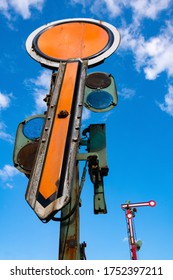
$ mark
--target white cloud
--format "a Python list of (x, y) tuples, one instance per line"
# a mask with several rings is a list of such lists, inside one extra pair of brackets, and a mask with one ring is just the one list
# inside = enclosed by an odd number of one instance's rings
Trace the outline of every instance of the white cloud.
[(7, 0), (0, 0), (0, 12), (1, 12), (8, 18), (9, 17), (8, 10), (8, 5)]
[(147, 78), (152, 80), (156, 78), (161, 72), (166, 71), (169, 77), (173, 75), (173, 62), (172, 64), (173, 58), (173, 40), (172, 36), (173, 28), (173, 24), (169, 22), (168, 22), (166, 27), (159, 36), (151, 38), (145, 45), (146, 47), (146, 54), (148, 58), (147, 64), (144, 70), (146, 77)]
[(48, 94), (48, 90), (39, 88), (35, 88), (34, 91), (35, 98), (34, 96), (36, 108), (35, 111), (35, 113), (43, 113), (44, 110), (45, 112), (46, 108), (46, 104), (43, 100), (46, 96)]
[[(13, 143), (14, 141), (13, 137), (10, 134), (6, 133), (6, 126), (1, 120), (0, 123), (0, 139), (4, 140), (10, 143)], [(12, 97), (12, 94), (4, 94), (0, 92), (0, 112), (3, 109), (7, 109), (10, 105), (10, 97)]]
[(53, 73), (49, 70), (45, 69), (40, 72), (40, 74), (35, 78), (37, 79), (31, 79), (26, 81), (26, 83), (31, 85), (32, 87), (32, 91), (34, 92), (35, 108), (36, 106), (34, 113), (43, 113), (46, 109), (46, 104), (43, 100), (49, 92), (51, 77), (51, 73)]
[(95, 0), (91, 6), (90, 11), (94, 14), (98, 15), (99, 17), (102, 14), (106, 14), (111, 18), (115, 17), (121, 14), (122, 1), (109, 0), (105, 0), (99, 1), (101, 0)]
[(24, 18), (22, 19), (27, 19), (31, 17), (31, 9), (33, 8), (39, 11), (41, 11), (45, 0), (0, 0), (0, 12), (6, 17), (9, 19), (11, 19), (12, 18), (11, 13), (11, 11), (16, 12), (14, 13), (18, 14)]
[(11, 189), (14, 187), (12, 184), (6, 183), (5, 186), (6, 188)]
[[(157, 78), (159, 74), (166, 71), (169, 77), (173, 75), (173, 36), (172, 38), (173, 30), (173, 23), (167, 21), (167, 24), (165, 28), (161, 30), (159, 34), (148, 39), (145, 39), (141, 33), (140, 26), (141, 21), (145, 18), (149, 18), (153, 20), (157, 19), (158, 15), (165, 10), (168, 9), (172, 1), (168, 0), (162, 1), (164, 0), (97, 0), (89, 2), (83, 0), (82, 3), (83, 7), (89, 7), (92, 13), (100, 17), (102, 14), (107, 15), (107, 17), (115, 18), (122, 15), (127, 11), (131, 13), (132, 17), (131, 23), (127, 25), (125, 16), (122, 20), (125, 22), (125, 28), (120, 29), (121, 39), (120, 49), (130, 50), (133, 52), (135, 60), (135, 66), (138, 71), (143, 68), (145, 75), (146, 79), (153, 80)], [(76, 4), (80, 4), (79, 0), (71, 0), (71, 3)]]
[(7, 1), (8, 0), (0, 0), (0, 9), (7, 9), (8, 6)]
[(170, 3), (171, 3), (171, 0), (118, 0), (96, 0), (92, 1), (84, 0), (71, 0), (72, 5), (78, 4), (82, 4), (83, 7), (90, 7), (90, 11), (94, 14), (100, 17), (103, 14), (110, 18), (114, 18), (122, 14), (125, 10), (130, 9), (131, 9), (133, 19), (137, 22), (138, 21), (144, 18), (147, 18), (156, 19), (159, 13), (168, 8)]
[(7, 164), (8, 165), (6, 165), (1, 169), (0, 170), (0, 180), (2, 180), (2, 184), (4, 188), (12, 189), (13, 187), (13, 181), (14, 177), (20, 174), (21, 174), (15, 167)]
[[(0, 139), (3, 140), (7, 141), (8, 142), (13, 144), (14, 142), (14, 137), (4, 131), (1, 130), (0, 133)], [(0, 126), (1, 128), (1, 124), (0, 122)]]
[(74, 5), (79, 4), (80, 4), (84, 7), (86, 7), (87, 4), (90, 4), (91, 0), (85, 1), (87, 0), (70, 0), (70, 4)]
[(130, 6), (132, 9), (133, 13), (133, 17), (140, 18), (150, 18), (154, 20), (157, 17), (159, 13), (167, 8), (171, 2), (171, 0), (133, 0), (129, 0), (131, 1), (126, 1), (126, 4)]
[(124, 242), (128, 242), (128, 237), (124, 237), (122, 241)]
[(0, 92), (0, 110), (3, 109), (5, 109), (9, 107), (10, 101), (9, 95), (4, 94)]
[(0, 179), (2, 179), (4, 181), (10, 180), (15, 176), (19, 174), (20, 174), (18, 170), (14, 167), (10, 165), (6, 165), (1, 169), (0, 170)]
[(91, 116), (91, 110), (90, 112), (87, 108), (83, 107), (82, 120), (83, 121), (84, 121), (90, 118)]
[(115, 17), (121, 13), (121, 10), (123, 2), (126, 2), (126, 0), (93, 0), (95, 1), (89, 0), (72, 0), (69, 2), (73, 5), (79, 4), (82, 5), (83, 9), (82, 12), (86, 13), (86, 8), (88, 7), (91, 13), (98, 16), (100, 20), (100, 18), (101, 16), (106, 14), (107, 16), (107, 17), (111, 18)]
[(51, 71), (46, 69), (45, 69), (41, 71), (39, 76), (35, 79), (32, 79), (32, 82), (37, 86), (42, 88), (49, 89), (50, 85), (50, 83)]
[[(131, 50), (133, 53), (135, 61), (135, 64), (137, 71), (143, 69), (146, 79), (153, 80), (157, 78), (165, 70), (169, 77), (173, 75), (173, 36), (172, 38), (173, 30), (173, 23), (167, 21), (166, 27), (159, 32), (161, 33), (146, 40), (142, 34), (141, 35), (140, 24), (141, 20), (145, 18), (149, 18), (153, 20), (156, 20), (159, 14), (166, 9), (168, 9), (171, 2), (171, 0), (103, 0), (96, 0), (88, 3), (83, 0), (82, 3), (83, 7), (88, 5), (93, 14), (99, 15), (105, 14), (110, 17), (114, 18), (121, 15), (128, 10), (131, 11), (132, 19), (131, 24), (128, 23), (128, 28), (125, 22), (125, 27), (120, 29), (121, 39), (120, 49)], [(75, 4), (80, 4), (79, 0), (70, 0)]]
[(111, 110), (112, 111), (104, 112), (102, 118), (102, 122), (106, 123), (109, 117), (112, 115), (113, 111)]
[(124, 50), (130, 49), (133, 53), (135, 58), (136, 70), (143, 68), (145, 75), (146, 79), (153, 80), (157, 78), (159, 74), (165, 71), (169, 76), (173, 76), (173, 63), (172, 65), (173, 57), (173, 39), (172, 35), (173, 29), (173, 24), (168, 21), (166, 26), (161, 32), (158, 36), (154, 36), (147, 40), (145, 40), (144, 36), (140, 35), (134, 29), (132, 25), (128, 28), (124, 28), (120, 31), (122, 38), (121, 46), (121, 50), (126, 49)]
[(118, 95), (123, 97), (125, 99), (132, 99), (135, 95), (135, 90), (127, 88), (123, 88), (119, 93), (118, 91)]
[(6, 132), (6, 126), (1, 120), (0, 123), (0, 139), (4, 140), (10, 143), (14, 143), (14, 139), (13, 136), (12, 136)]
[(168, 89), (168, 93), (166, 94), (164, 99), (164, 103), (158, 103), (159, 106), (161, 110), (167, 113), (171, 116), (173, 116), (173, 86), (170, 85)]

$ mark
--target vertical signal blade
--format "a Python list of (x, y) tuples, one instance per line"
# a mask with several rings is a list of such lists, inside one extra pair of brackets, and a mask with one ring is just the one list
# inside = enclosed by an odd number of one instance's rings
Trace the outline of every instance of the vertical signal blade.
[(50, 215), (55, 213), (63, 207), (69, 201), (74, 169), (76, 162), (76, 155), (79, 143), (80, 125), (82, 111), (85, 81), (87, 66), (87, 61), (74, 61), (76, 62), (62, 63), (60, 66), (58, 73), (49, 107), (48, 108), (44, 129), (41, 137), (35, 164), (30, 178), (26, 194), (26, 199), (30, 205), (34, 210), (40, 219), (47, 219)]

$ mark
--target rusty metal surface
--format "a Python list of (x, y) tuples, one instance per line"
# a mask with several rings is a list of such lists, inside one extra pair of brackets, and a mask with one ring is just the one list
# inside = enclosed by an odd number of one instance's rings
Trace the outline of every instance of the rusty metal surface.
[[(19, 124), (16, 133), (16, 137), (14, 146), (13, 157), (13, 161), (14, 165), (19, 171), (23, 173), (28, 177), (29, 177), (31, 172), (35, 157), (36, 154), (39, 141), (43, 127), (44, 123), (45, 115), (41, 114), (40, 114), (28, 117), (23, 121)], [(39, 118), (43, 119), (43, 123), (41, 122), (37, 123), (37, 120), (35, 124), (35, 119), (41, 119)], [(30, 126), (28, 130), (28, 124), (32, 124), (31, 127)]]
[(32, 142), (26, 145), (20, 150), (18, 154), (17, 161), (21, 168), (27, 171), (31, 172), (35, 158), (38, 146), (38, 142)]
[[(62, 165), (62, 171), (60, 177), (55, 177), (57, 178), (55, 187), (58, 186), (57, 191), (53, 189), (52, 185), (48, 184), (47, 188), (51, 189), (50, 194), (43, 197), (39, 190), (43, 177), (43, 169), (46, 165), (46, 158), (53, 128), (53, 120), (57, 111), (63, 79), (64, 79), (65, 67), (66, 64), (62, 63), (58, 73), (58, 77), (54, 87), (52, 97), (50, 100), (50, 104), (47, 111), (45, 124), (39, 146), (35, 166), (31, 175), (26, 194), (26, 199), (30, 205), (34, 210), (41, 220), (48, 219), (64, 206), (69, 201), (71, 193), (71, 189), (76, 161), (76, 155), (79, 147), (80, 135), (80, 127), (82, 114), (86, 74), (88, 63), (87, 61), (78, 61), (79, 64), (76, 79), (75, 89), (72, 108), (68, 116), (64, 108), (60, 109), (59, 113), (56, 117), (63, 121), (70, 117), (70, 119), (67, 138), (65, 139), (66, 143)], [(56, 168), (53, 164), (50, 168)], [(55, 157), (55, 152), (51, 155)], [(57, 146), (56, 148), (56, 155), (57, 153)]]
[(35, 164), (35, 166), (31, 175), (26, 194), (26, 199), (32, 208), (34, 209), (36, 201), (36, 196), (38, 189), (39, 183), (46, 154), (47, 147), (53, 123), (54, 114), (56, 109), (54, 105), (57, 104), (60, 90), (63, 77), (65, 69), (65, 63), (61, 63), (60, 66), (58, 73), (58, 76), (56, 80), (54, 90), (53, 89), (54, 94), (52, 94), (51, 103), (48, 109), (46, 117), (45, 125), (43, 131), (42, 138), (41, 138), (38, 150), (38, 155)]
[(79, 176), (78, 165), (76, 165), (75, 171), (73, 175), (73, 184), (71, 198), (70, 202), (62, 209), (61, 213), (61, 217), (62, 219), (67, 216), (71, 213), (71, 214), (66, 220), (62, 221), (61, 220), (60, 229), (59, 250), (59, 260), (80, 260), (81, 258), (80, 250), (79, 237), (79, 204), (78, 202), (75, 208), (75, 210), (72, 214), (71, 212), (76, 203), (77, 198), (79, 194)]
[(96, 73), (89, 74), (86, 79), (86, 86), (90, 87), (88, 88), (97, 89), (102, 89), (107, 87), (110, 86), (111, 82), (111, 80), (108, 74), (101, 72), (94, 72)]

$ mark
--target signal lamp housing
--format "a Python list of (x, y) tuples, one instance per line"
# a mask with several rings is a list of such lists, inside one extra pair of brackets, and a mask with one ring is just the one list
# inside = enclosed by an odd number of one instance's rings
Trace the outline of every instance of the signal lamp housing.
[(104, 112), (108, 111), (112, 109), (117, 105), (118, 101), (117, 92), (115, 82), (113, 76), (109, 74), (102, 72), (95, 72), (90, 74), (86, 77), (85, 86), (84, 106), (88, 109), (95, 112)]
[(41, 136), (45, 120), (45, 115), (36, 115), (34, 116), (29, 117), (19, 124), (17, 129), (13, 155), (13, 159), (14, 165), (19, 171), (25, 173), (25, 174), (28, 178), (31, 172), (38, 146), (39, 140)]

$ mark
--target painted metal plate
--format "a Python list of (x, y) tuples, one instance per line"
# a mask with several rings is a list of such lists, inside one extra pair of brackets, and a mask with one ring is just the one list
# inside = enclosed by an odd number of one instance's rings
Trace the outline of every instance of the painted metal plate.
[(26, 42), (26, 48), (31, 57), (42, 64), (51, 68), (58, 68), (60, 62), (72, 60), (72, 61), (81, 59), (84, 60), (88, 60), (88, 65), (93, 65), (98, 63), (102, 61), (107, 57), (111, 55), (118, 47), (120, 42), (120, 35), (118, 31), (114, 26), (102, 21), (90, 19), (80, 18), (73, 19), (69, 19), (52, 22), (43, 26), (42, 26), (31, 33)]

